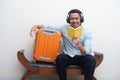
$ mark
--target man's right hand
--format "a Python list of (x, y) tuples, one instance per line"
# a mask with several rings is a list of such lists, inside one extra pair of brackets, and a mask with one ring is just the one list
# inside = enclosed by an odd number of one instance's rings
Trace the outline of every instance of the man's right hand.
[(38, 30), (38, 29), (43, 27), (43, 25), (35, 25), (31, 28), (30, 32), (30, 36), (33, 37), (33, 35), (37, 35), (36, 34)]

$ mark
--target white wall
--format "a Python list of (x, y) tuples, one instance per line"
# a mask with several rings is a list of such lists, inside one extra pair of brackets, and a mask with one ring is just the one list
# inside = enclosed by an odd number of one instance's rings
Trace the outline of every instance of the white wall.
[(25, 49), (25, 54), (28, 59), (32, 59), (33, 45), (33, 43), (34, 39), (29, 36), (29, 32), (31, 27), (35, 24), (41, 24), (60, 25), (66, 23), (66, 16), (69, 10), (76, 8), (80, 9), (83, 13), (85, 18), (85, 22), (83, 25), (89, 28), (93, 33), (93, 50), (95, 50), (104, 53), (104, 60), (102, 64), (97, 68), (95, 72), (95, 76), (100, 80), (120, 80), (120, 70), (119, 72), (120, 65), (119, 61), (120, 53), (120, 29), (120, 23), (119, 25), (120, 17), (120, 1), (118, 0), (0, 0), (0, 51), (0, 79), (6, 79), (10, 80), (17, 79), (19, 80), (22, 77), (26, 70), (20, 63), (17, 58), (17, 51), (21, 49)]

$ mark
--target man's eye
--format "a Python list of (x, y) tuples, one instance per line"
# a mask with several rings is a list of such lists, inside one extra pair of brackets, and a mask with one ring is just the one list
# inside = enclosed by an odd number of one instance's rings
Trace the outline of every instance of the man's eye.
[(76, 20), (79, 20), (79, 18), (76, 18)]

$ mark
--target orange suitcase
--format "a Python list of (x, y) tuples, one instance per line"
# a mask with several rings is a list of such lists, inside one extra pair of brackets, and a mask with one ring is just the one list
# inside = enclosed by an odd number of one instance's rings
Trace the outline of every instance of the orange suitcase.
[(44, 28), (46, 27), (38, 29), (38, 31), (36, 35), (35, 45), (34, 50), (34, 56), (35, 60), (39, 61), (48, 62), (54, 62), (56, 58), (59, 53), (61, 38), (61, 32), (59, 31), (57, 31), (52, 28)]

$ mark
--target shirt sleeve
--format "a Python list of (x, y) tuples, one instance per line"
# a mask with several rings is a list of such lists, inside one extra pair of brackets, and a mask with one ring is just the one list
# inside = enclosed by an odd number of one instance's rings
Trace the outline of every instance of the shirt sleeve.
[(56, 25), (52, 26), (54, 25), (49, 25), (43, 24), (44, 27), (50, 27), (55, 29), (61, 31), (61, 30), (63, 26), (62, 25), (54, 26)]
[(92, 33), (91, 32), (87, 32), (86, 37), (84, 43), (84, 47), (86, 51), (86, 54), (91, 54), (92, 48)]

